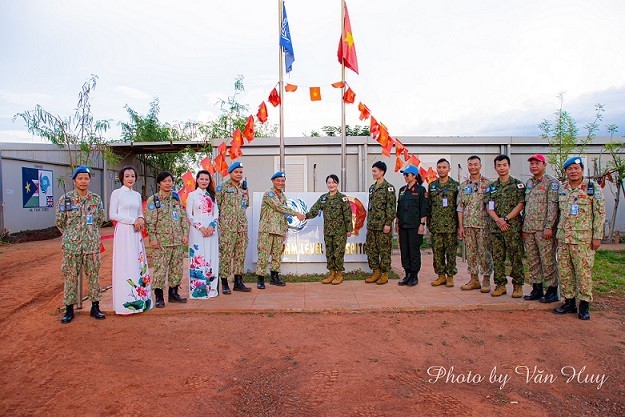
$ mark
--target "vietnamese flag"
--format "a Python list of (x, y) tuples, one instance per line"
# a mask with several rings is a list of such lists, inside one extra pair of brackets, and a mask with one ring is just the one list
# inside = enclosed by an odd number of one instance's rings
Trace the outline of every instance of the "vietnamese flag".
[(337, 88), (342, 88), (344, 87), (346, 83), (342, 81), (338, 81), (340, 82), (331, 83), (332, 87)]
[(240, 147), (231, 146), (230, 148), (229, 155), (231, 159), (231, 160), (235, 160), (239, 157), (243, 155), (242, 151)]
[(343, 101), (346, 103), (350, 104), (354, 103), (356, 95), (351, 88), (348, 88), (343, 96)]
[(403, 151), (405, 149), (402, 142), (397, 139), (395, 139), (396, 155), (398, 158)]
[[(225, 142), (222, 142), (217, 148), (220, 155), (224, 155), (226, 151), (226, 146)], [(219, 167), (216, 168), (219, 170)]]
[(419, 172), (421, 176), (421, 177), (424, 181), (427, 175), (427, 172), (423, 167), (419, 167)]
[(245, 128), (243, 134), (243, 136), (247, 139), (248, 143), (254, 140), (254, 119), (251, 115), (247, 118)]
[(395, 169), (394, 172), (398, 172), (403, 166), (403, 162), (400, 157), (396, 157)]
[(237, 128), (233, 133), (233, 139), (231, 143), (231, 147), (238, 147), (240, 148), (243, 144), (243, 139), (242, 134), (239, 128)]
[(265, 123), (266, 122), (268, 117), (267, 108), (265, 102), (263, 101), (259, 106), (258, 112), (257, 113), (257, 117), (261, 123)]
[(360, 115), (359, 118), (361, 121), (369, 118), (371, 114), (369, 110), (366, 105), (364, 105), (361, 101), (358, 106), (358, 110), (360, 111)]
[(271, 92), (268, 98), (268, 100), (274, 107), (278, 106), (281, 102), (281, 99), (275, 87)]
[(436, 170), (435, 172), (431, 166), (430, 166), (427, 171), (426, 175), (424, 179), (428, 182), (428, 184), (435, 181), (438, 177)]
[(288, 92), (295, 92), (299, 86), (287, 83), (285, 86), (285, 91)]
[(188, 198), (189, 193), (193, 190), (189, 190), (183, 187), (183, 188), (178, 191), (178, 195), (180, 199), (180, 201), (183, 207), (186, 207), (186, 203)]
[(215, 168), (212, 163), (210, 159), (211, 158), (205, 157), (206, 158), (202, 159), (200, 163), (203, 169), (207, 171), (212, 175), (214, 175), (216, 171), (215, 172)]
[(379, 125), (375, 117), (371, 116), (370, 125), (370, 132), (371, 136), (375, 139), (379, 133)]
[(407, 161), (409, 160), (411, 156), (407, 148), (405, 146), (403, 150), (404, 160)]
[(311, 101), (319, 101), (321, 100), (321, 96), (320, 87), (310, 87), (310, 97)]
[(183, 190), (185, 189), (190, 191), (194, 191), (196, 183), (195, 179), (193, 175), (190, 171), (188, 171), (182, 175), (183, 185)]
[(344, 11), (345, 11), (343, 32), (341, 35), (337, 54), (339, 63), (352, 70), (358, 74), (358, 66), (354, 40), (352, 33), (351, 25), (348, 12), (347, 6), (345, 3)]
[(420, 165), (421, 162), (417, 156), (411, 155), (409, 161), (410, 159), (410, 164), (416, 167)]
[(228, 175), (228, 164), (226, 163), (224, 155), (220, 154), (214, 160), (216, 168), (224, 178), (226, 176)]

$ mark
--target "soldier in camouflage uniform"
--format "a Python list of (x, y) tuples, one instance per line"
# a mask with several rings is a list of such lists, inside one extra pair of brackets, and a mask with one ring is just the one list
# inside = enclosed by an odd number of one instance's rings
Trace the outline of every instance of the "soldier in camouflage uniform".
[(257, 275), (257, 288), (261, 289), (265, 289), (264, 277), (269, 259), (271, 256), (271, 264), (270, 269), (271, 273), (270, 284), (280, 286), (286, 285), (279, 277), (281, 258), (283, 250), (283, 246), (288, 228), (286, 217), (295, 215), (299, 220), (305, 220), (306, 216), (302, 213), (298, 213), (287, 207), (287, 201), (283, 191), (285, 187), (286, 177), (285, 172), (277, 171), (271, 178), (274, 186), (264, 193), (261, 205), (261, 211), (259, 224), (258, 241), (258, 256), (256, 273)]
[[(526, 300), (540, 300), (543, 304), (558, 301), (558, 278), (556, 260), (556, 246), (554, 230), (557, 225), (559, 211), (558, 206), (558, 199), (559, 181), (545, 172), (546, 168), (546, 158), (541, 154), (536, 154), (527, 159), (530, 163), (530, 171), (534, 176), (527, 181), (525, 188), (525, 199), (526, 203), (524, 211), (523, 232), (524, 247), (529, 274), (529, 280), (533, 287), (531, 293), (522, 297)], [(543, 294), (543, 285), (548, 289)]]
[(98, 319), (106, 318), (99, 308), (99, 303), (101, 296), (99, 281), (99, 271), (101, 263), (100, 254), (100, 237), (99, 228), (105, 217), (101, 198), (88, 190), (91, 178), (90, 168), (84, 166), (79, 166), (73, 171), (72, 178), (75, 189), (63, 195), (57, 206), (55, 221), (56, 226), (62, 233), (62, 244), (63, 254), (62, 271), (65, 278), (64, 291), (64, 303), (66, 307), (66, 311), (61, 321), (65, 325), (74, 319), (73, 307), (77, 297), (82, 297), (82, 294), (76, 294), (78, 281), (81, 267), (84, 271), (89, 286), (89, 298), (92, 303), (90, 315)]
[[(459, 238), (464, 241), (466, 249), (468, 269), (471, 276), (470, 281), (461, 287), (462, 290), (480, 289), (482, 293), (490, 293), (490, 276), (493, 270), (493, 266), (491, 250), (490, 235), (488, 228), (488, 214), (484, 202), (484, 195), (490, 182), (487, 178), (481, 175), (481, 160), (478, 156), (474, 155), (467, 159), (467, 168), (471, 177), (460, 185), (457, 208), (459, 225), (458, 234)], [(480, 284), (479, 277), (480, 271), (482, 275), (482, 283)]]
[(369, 195), (366, 244), (365, 244), (369, 267), (373, 270), (373, 274), (364, 281), (368, 283), (386, 284), (388, 280), (388, 275), (391, 268), (392, 234), (392, 227), (396, 214), (396, 198), (394, 186), (386, 181), (384, 177), (387, 167), (383, 161), (376, 161), (372, 167), (372, 176), (376, 182), (369, 187)]
[(338, 191), (339, 178), (336, 174), (331, 174), (326, 178), (326, 182), (329, 192), (322, 195), (306, 214), (306, 218), (310, 219), (314, 218), (318, 215), (319, 211), (323, 211), (324, 225), (324, 241), (326, 250), (327, 266), (329, 273), (327, 277), (321, 281), (324, 284), (329, 284), (338, 285), (343, 281), (344, 259), (347, 237), (351, 236), (353, 228), (351, 207), (348, 198), (343, 194)]
[(491, 219), (490, 228), (491, 233), (494, 268), (494, 280), (496, 287), (491, 294), (494, 298), (506, 294), (506, 286), (507, 280), (505, 270), (506, 254), (511, 261), (511, 275), (513, 282), (512, 298), (520, 298), (522, 294), (522, 288), (524, 281), (524, 272), (522, 260), (523, 256), (522, 225), (521, 213), (524, 207), (525, 197), (525, 187), (523, 183), (509, 174), (510, 168), (510, 158), (506, 155), (500, 155), (495, 158), (495, 169), (500, 177), (491, 183), (485, 192), (484, 201), (488, 206), (488, 213)]
[(219, 246), (220, 272), (223, 294), (230, 294), (228, 283), (228, 277), (234, 273), (234, 283), (233, 290), (247, 292), (252, 290), (243, 284), (243, 276), (245, 255), (248, 244), (248, 225), (246, 210), (249, 206), (249, 194), (246, 183), (243, 179), (243, 165), (239, 162), (235, 162), (228, 167), (229, 179), (216, 188), (216, 198), (220, 214), (219, 231)]
[(186, 256), (185, 247), (188, 243), (189, 225), (186, 213), (177, 194), (173, 192), (174, 178), (170, 172), (160, 172), (156, 179), (160, 189), (159, 193), (148, 198), (145, 219), (146, 226), (149, 236), (150, 245), (154, 248), (153, 255), (154, 259), (153, 284), (156, 299), (155, 306), (159, 308), (165, 307), (163, 290), (167, 278), (169, 286), (168, 297), (169, 302), (187, 303), (187, 299), (180, 296), (178, 290), (182, 277), (183, 261)]
[(458, 222), (456, 207), (459, 188), (459, 183), (449, 176), (450, 164), (446, 159), (442, 158), (437, 161), (437, 171), (439, 178), (428, 185), (428, 227), (432, 235), (433, 265), (438, 278), (431, 283), (432, 286), (446, 285), (448, 287), (454, 287), (454, 277), (457, 273), (456, 259), (457, 255), (457, 244)]
[(583, 163), (581, 157), (571, 157), (563, 164), (568, 180), (560, 187), (559, 200), (560, 218), (557, 231), (558, 251), (558, 269), (562, 294), (565, 299), (564, 305), (553, 310), (556, 314), (577, 313), (576, 298), (578, 295), (580, 300), (578, 318), (584, 320), (590, 319), (589, 304), (593, 300), (592, 293), (592, 271), (594, 263), (595, 251), (600, 247), (604, 232), (605, 212), (605, 203), (600, 188), (590, 181), (583, 183)]

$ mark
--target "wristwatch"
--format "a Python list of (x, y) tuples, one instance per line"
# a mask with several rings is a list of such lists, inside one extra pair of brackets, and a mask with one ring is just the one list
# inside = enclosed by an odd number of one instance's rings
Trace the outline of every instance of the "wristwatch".
[(507, 223), (509, 223), (509, 219), (508, 219), (507, 215), (503, 217), (504, 221)]

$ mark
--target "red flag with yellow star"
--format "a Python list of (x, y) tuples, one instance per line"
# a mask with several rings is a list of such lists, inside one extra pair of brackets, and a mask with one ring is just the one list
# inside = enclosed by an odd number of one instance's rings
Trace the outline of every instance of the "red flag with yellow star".
[(352, 70), (358, 74), (358, 65), (354, 41), (346, 3), (345, 5), (345, 12), (343, 33), (341, 35), (337, 54), (339, 63)]
[(247, 118), (245, 128), (243, 134), (246, 139), (247, 139), (248, 143), (254, 140), (254, 119), (251, 115)]
[(409, 160), (411, 165), (415, 166), (415, 167), (419, 166), (421, 162), (419, 158), (413, 155), (411, 155)]
[(360, 102), (358, 106), (358, 110), (360, 111), (360, 115), (359, 118), (361, 121), (369, 118), (371, 114), (370, 111), (367, 106)]
[(354, 103), (356, 95), (351, 88), (348, 88), (345, 92), (343, 96), (343, 101), (348, 104), (350, 104)]
[(277, 91), (275, 87), (271, 92), (268, 98), (268, 100), (274, 107), (278, 106), (281, 102), (281, 100), (280, 96)]
[(311, 101), (317, 101), (321, 100), (321, 96), (320, 87), (310, 87), (310, 97)]
[(398, 172), (403, 166), (403, 162), (400, 157), (396, 157), (395, 169), (394, 172)]
[(188, 189), (186, 190), (193, 191), (195, 188), (195, 183), (196, 183), (195, 179), (193, 175), (194, 174), (189, 171), (188, 171), (182, 175), (183, 185), (183, 189)]
[(267, 108), (265, 102), (263, 101), (259, 106), (258, 113), (257, 111), (257, 116), (258, 120), (262, 123), (266, 122), (268, 117)]
[(216, 171), (215, 172), (215, 168), (212, 163), (210, 159), (211, 158), (206, 157), (200, 161), (200, 163), (203, 169), (207, 171), (212, 175), (214, 175)]

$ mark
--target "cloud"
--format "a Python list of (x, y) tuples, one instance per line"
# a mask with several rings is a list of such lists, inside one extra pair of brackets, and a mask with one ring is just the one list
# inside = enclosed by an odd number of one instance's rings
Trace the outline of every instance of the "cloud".
[(46, 143), (51, 143), (46, 140), (37, 136), (32, 135), (26, 131), (18, 130), (0, 130), (0, 142), (23, 142)]
[(123, 85), (119, 85), (114, 88), (114, 92), (125, 96), (129, 98), (143, 100), (148, 100), (153, 99), (151, 95), (145, 92), (135, 88)]
[(4, 90), (0, 90), (0, 100), (2, 100), (14, 104), (22, 106), (33, 106), (36, 104), (44, 104), (52, 99), (50, 95), (39, 93), (23, 93), (11, 91)]

